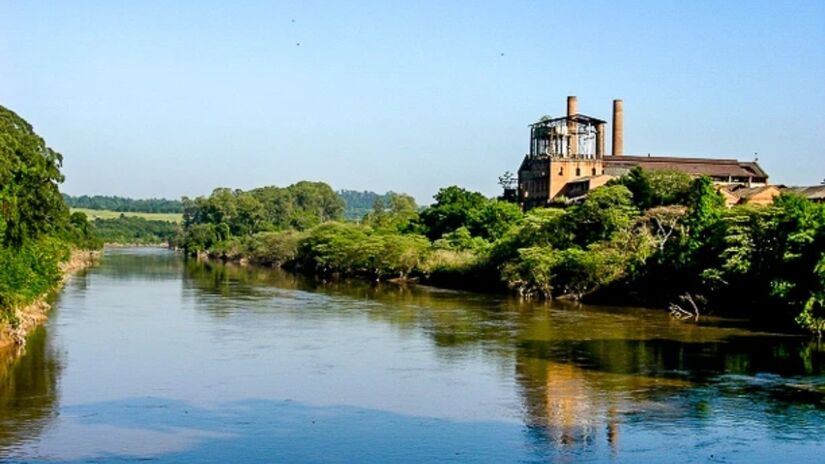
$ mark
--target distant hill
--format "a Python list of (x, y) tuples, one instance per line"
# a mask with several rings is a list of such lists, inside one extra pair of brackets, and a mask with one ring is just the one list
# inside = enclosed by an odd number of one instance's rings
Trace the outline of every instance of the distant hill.
[(387, 200), (390, 193), (381, 194), (371, 191), (339, 190), (337, 193), (345, 202), (344, 218), (348, 220), (361, 220), (365, 214), (371, 211), (376, 200)]
[(136, 199), (113, 196), (89, 195), (74, 196), (63, 194), (64, 201), (70, 208), (78, 208), (98, 210), (105, 210), (119, 212), (160, 213), (182, 213), (182, 203), (178, 200), (173, 200), (153, 198), (149, 199)]

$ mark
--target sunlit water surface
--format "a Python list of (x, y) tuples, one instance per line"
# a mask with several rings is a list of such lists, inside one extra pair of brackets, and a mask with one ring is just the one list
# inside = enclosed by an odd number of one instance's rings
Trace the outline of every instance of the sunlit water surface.
[(676, 322), (660, 311), (522, 303), (505, 297), (357, 282), (319, 284), (277, 271), (191, 262), (167, 250), (111, 249), (100, 266), (73, 278), (59, 295), (49, 323), (31, 336), (22, 357), (0, 357), (0, 461), (100, 462), (150, 460), (168, 462), (814, 462), (825, 456), (825, 348), (807, 338), (752, 332), (731, 321)]

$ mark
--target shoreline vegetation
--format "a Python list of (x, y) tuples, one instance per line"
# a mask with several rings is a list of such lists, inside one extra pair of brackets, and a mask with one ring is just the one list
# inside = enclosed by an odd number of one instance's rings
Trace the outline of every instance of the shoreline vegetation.
[(15, 347), (20, 347), (24, 346), (26, 338), (32, 331), (47, 320), (52, 306), (49, 301), (54, 294), (62, 288), (71, 276), (96, 264), (103, 256), (103, 250), (84, 250), (76, 249), (71, 251), (69, 259), (60, 263), (59, 267), (61, 276), (59, 282), (46, 293), (41, 295), (32, 302), (20, 307), (12, 308), (15, 324), (0, 324), (0, 355)]
[(90, 222), (92, 233), (100, 240), (108, 245), (131, 245), (138, 246), (164, 244), (170, 244), (176, 235), (180, 234), (180, 227), (178, 223), (165, 220), (156, 220), (133, 216), (121, 215), (122, 216), (106, 219), (99, 218)]
[[(356, 277), (377, 281), (408, 280), (446, 288), (513, 293), (528, 299), (569, 299), (604, 304), (656, 307), (670, 310), (676, 319), (697, 319), (703, 315), (736, 316), (769, 323), (785, 329), (797, 328), (819, 335), (825, 330), (825, 205), (785, 192), (769, 206), (727, 206), (711, 180), (674, 172), (636, 170), (593, 191), (579, 203), (554, 205), (522, 212), (518, 205), (452, 186), (438, 190), (431, 205), (421, 208), (408, 194), (335, 191), (326, 183), (302, 181), (283, 188), (271, 186), (247, 190), (217, 188), (209, 197), (137, 200), (114, 197), (71, 197), (60, 194), (62, 155), (49, 148), (24, 119), (0, 106), (0, 263), (0, 325), (20, 326), (17, 308), (29, 306), (58, 285), (62, 277), (59, 264), (69, 259), (72, 250), (99, 250), (104, 244), (169, 245), (187, 254), (278, 267), (323, 278)], [(119, 208), (116, 218), (90, 220), (83, 211), (70, 212), (68, 202), (76, 207)], [(124, 214), (128, 213), (182, 214), (181, 224)], [(353, 219), (370, 199), (373, 206), (357, 219)]]
[(104, 250), (107, 248), (117, 249), (126, 248), (172, 248), (169, 242), (161, 242), (153, 243), (149, 242), (127, 243), (113, 242), (115, 243), (104, 243)]
[(302, 182), (283, 188), (265, 187), (247, 191), (218, 188), (209, 197), (183, 198), (183, 227), (172, 243), (188, 255), (278, 267), (324, 278), (359, 277), (375, 281), (410, 280), (447, 288), (514, 293), (524, 298), (580, 300), (591, 303), (656, 307), (669, 310), (676, 319), (696, 319), (705, 315), (741, 317), (787, 330), (803, 330), (819, 335), (825, 328), (825, 206), (793, 194), (782, 194), (771, 206), (727, 206), (709, 178), (694, 178), (679, 172), (637, 170), (595, 190), (579, 204), (533, 209), (524, 214), (518, 206), (454, 186), (441, 189), (430, 206), (420, 209), (410, 196), (394, 193), (377, 201), (359, 222), (344, 221), (342, 201), (326, 183)]
[(64, 179), (60, 170), (62, 166), (62, 155), (48, 147), (43, 139), (34, 132), (33, 127), (12, 111), (0, 105), (0, 265), (0, 331), (3, 335), (0, 343), (22, 343), (27, 333), (44, 319), (49, 306), (45, 298), (61, 285), (67, 273), (88, 265), (89, 257), (98, 253), (103, 244), (94, 234), (85, 214), (78, 212), (71, 213), (60, 194), (58, 186)]

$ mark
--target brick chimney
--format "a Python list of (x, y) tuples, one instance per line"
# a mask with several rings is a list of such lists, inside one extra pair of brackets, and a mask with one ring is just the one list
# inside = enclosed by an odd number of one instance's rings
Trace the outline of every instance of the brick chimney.
[(613, 113), (612, 148), (612, 156), (623, 156), (623, 102), (620, 98), (613, 101)]
[[(570, 119), (567, 120), (567, 129), (569, 140), (569, 150), (568, 155), (574, 155), (578, 154), (578, 139), (575, 133), (576, 127), (575, 123)], [(567, 96), (567, 117), (570, 118), (576, 114), (577, 114), (577, 96)]]
[(600, 159), (604, 157), (605, 153), (605, 123), (599, 123), (596, 127), (596, 139), (595, 156)]

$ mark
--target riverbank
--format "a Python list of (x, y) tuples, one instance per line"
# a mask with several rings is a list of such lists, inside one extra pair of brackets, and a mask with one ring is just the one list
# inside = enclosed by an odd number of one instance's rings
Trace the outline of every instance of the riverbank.
[(126, 242), (114, 242), (112, 243), (105, 243), (103, 248), (114, 248), (118, 249), (125, 248), (171, 248), (169, 242), (160, 242), (146, 243), (136, 242), (132, 243)]
[(24, 307), (15, 309), (18, 323), (13, 326), (4, 322), (0, 327), (0, 356), (7, 350), (24, 345), (27, 335), (38, 326), (47, 320), (51, 305), (48, 301), (49, 296), (54, 292), (60, 289), (73, 274), (85, 269), (98, 262), (102, 255), (102, 250), (73, 250), (69, 259), (65, 262), (60, 264), (62, 278), (58, 285), (48, 293), (43, 295), (34, 302)]
[[(520, 301), (514, 298), (370, 283), (355, 279), (320, 283), (278, 270), (199, 262), (163, 249), (106, 249), (104, 261), (84, 280), (81, 273), (65, 286), (47, 324), (28, 336), (24, 355), (0, 361), (0, 462), (153, 460), (163, 462), (317, 460), (319, 442), (330, 459), (364, 460), (361, 443), (375, 442), (368, 457), (381, 462), (402, 454), (423, 462), (440, 458), (490, 462), (570, 460), (571, 456), (604, 463), (667, 460), (676, 440), (686, 459), (700, 461), (710, 456), (735, 456), (737, 460), (781, 459), (802, 461), (822, 450), (825, 413), (821, 408), (825, 350), (810, 339), (754, 332), (728, 320), (701, 319), (699, 324), (676, 323), (660, 311)], [(168, 426), (181, 423), (200, 432), (193, 435)], [(697, 430), (709, 439), (694, 444)], [(461, 442), (439, 440), (457, 435)], [(105, 427), (107, 440), (96, 438)]]
[[(434, 195), (435, 203), (420, 211), (410, 199), (394, 197), (391, 207), (379, 204), (358, 223), (337, 221), (333, 210), (324, 215), (298, 201), (286, 215), (274, 192), (259, 188), (248, 192), (219, 189), (211, 195), (185, 203), (187, 221), (173, 243), (191, 256), (208, 256), (275, 266), (325, 278), (340, 276), (361, 277), (374, 281), (415, 278), (434, 286), (472, 290), (512, 292), (529, 299), (573, 299), (588, 303), (666, 308), (678, 317), (728, 316), (804, 330), (818, 336), (825, 332), (825, 207), (798, 195), (783, 194), (767, 207), (740, 205), (728, 208), (711, 180), (672, 173), (636, 171), (594, 191), (578, 204), (521, 211), (517, 206), (451, 185)], [(255, 213), (237, 214), (244, 208)]]

